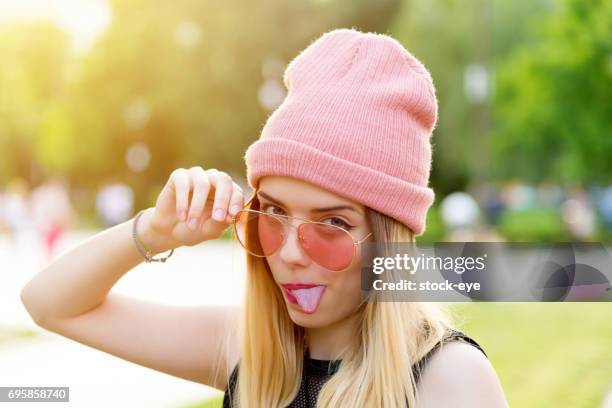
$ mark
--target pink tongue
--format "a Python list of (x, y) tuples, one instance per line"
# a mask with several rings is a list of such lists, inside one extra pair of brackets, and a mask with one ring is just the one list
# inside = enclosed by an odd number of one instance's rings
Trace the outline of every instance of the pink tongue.
[(317, 307), (321, 297), (325, 289), (325, 286), (316, 286), (311, 288), (297, 289), (291, 290), (291, 292), (296, 299), (298, 303), (306, 313), (312, 313)]

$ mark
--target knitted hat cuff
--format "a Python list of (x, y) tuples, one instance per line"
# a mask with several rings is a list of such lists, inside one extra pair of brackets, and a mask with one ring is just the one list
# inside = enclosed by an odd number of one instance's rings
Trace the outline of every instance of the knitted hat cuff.
[(418, 236), (424, 232), (426, 214), (435, 197), (434, 191), (428, 187), (423, 187), (358, 164), (348, 161), (294, 140), (270, 137), (266, 139), (261, 139), (250, 145), (245, 154), (245, 161), (250, 164), (247, 168), (247, 179), (251, 188), (257, 189), (260, 178), (267, 175), (278, 175), (298, 178), (337, 193), (387, 215), (406, 225)]

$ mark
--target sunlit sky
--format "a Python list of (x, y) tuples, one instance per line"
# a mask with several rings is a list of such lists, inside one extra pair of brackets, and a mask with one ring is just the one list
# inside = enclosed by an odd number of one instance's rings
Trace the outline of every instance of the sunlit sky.
[(67, 31), (71, 35), (74, 50), (79, 53), (87, 50), (95, 40), (107, 27), (111, 19), (111, 12), (105, 0), (0, 0), (0, 26), (9, 23), (19, 21), (28, 21), (44, 19), (51, 20)]

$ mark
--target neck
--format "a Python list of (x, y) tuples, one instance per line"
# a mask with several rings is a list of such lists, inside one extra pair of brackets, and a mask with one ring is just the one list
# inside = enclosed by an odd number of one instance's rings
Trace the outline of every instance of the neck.
[(316, 328), (305, 328), (306, 339), (305, 339), (308, 352), (310, 358), (324, 360), (333, 360), (338, 359), (341, 354), (354, 338), (356, 331), (359, 314), (353, 314), (344, 319), (327, 326)]

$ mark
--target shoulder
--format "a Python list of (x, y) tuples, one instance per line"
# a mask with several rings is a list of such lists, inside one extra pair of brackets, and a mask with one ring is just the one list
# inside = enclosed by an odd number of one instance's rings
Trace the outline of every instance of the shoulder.
[(417, 388), (418, 406), (422, 408), (432, 408), (452, 406), (457, 407), (478, 407), (497, 408), (508, 407), (500, 381), (491, 363), (482, 350), (474, 341), (463, 335), (462, 341), (452, 338), (442, 343), (432, 355), (424, 369)]

